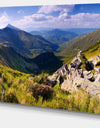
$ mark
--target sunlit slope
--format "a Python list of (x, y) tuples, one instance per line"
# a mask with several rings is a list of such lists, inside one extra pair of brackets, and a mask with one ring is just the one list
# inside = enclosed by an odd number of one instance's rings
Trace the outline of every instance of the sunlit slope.
[(83, 52), (85, 55), (88, 60), (91, 56), (92, 57), (94, 58), (98, 55), (100, 55), (100, 42), (97, 43), (91, 46)]
[(32, 35), (29, 33), (21, 30), (17, 30), (7, 27), (5, 28), (0, 30), (0, 43), (3, 43), (4, 45), (13, 47), (15, 50), (23, 56), (32, 58), (33, 57), (41, 53), (48, 51), (54, 51), (58, 48), (57, 45), (53, 44), (42, 37), (40, 36)]
[(13, 48), (4, 46), (0, 44), (0, 64), (2, 64), (3, 65), (14, 69), (17, 70), (28, 73), (30, 72), (33, 73), (35, 69), (36, 70), (38, 68), (36, 64), (34, 64), (34, 62), (29, 59), (25, 58), (15, 51)]
[(64, 62), (65, 64), (67, 62), (75, 56), (78, 52), (78, 51), (82, 50), (83, 51), (90, 47), (92, 45), (100, 41), (100, 29), (97, 30), (84, 36), (80, 38), (81, 39), (75, 42), (66, 49), (59, 53), (58, 56), (62, 57), (61, 58)]

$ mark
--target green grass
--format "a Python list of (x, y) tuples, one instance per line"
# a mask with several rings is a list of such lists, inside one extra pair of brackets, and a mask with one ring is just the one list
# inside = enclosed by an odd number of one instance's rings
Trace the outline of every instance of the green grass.
[[(81, 37), (80, 39), (75, 41), (76, 42), (72, 42), (72, 44), (68, 47), (59, 53), (56, 53), (57, 56), (65, 63), (66, 63), (76, 56), (77, 54), (80, 50), (83, 51), (87, 49), (89, 50), (89, 54), (87, 51), (86, 53), (86, 55), (85, 53), (87, 59), (92, 56), (95, 57), (97, 54), (98, 56), (98, 52), (100, 55), (100, 46), (99, 42), (98, 44), (95, 43), (100, 41), (100, 29), (99, 29), (95, 31), (85, 35), (86, 36)], [(93, 46), (91, 50), (91, 52), (88, 48), (90, 47), (90, 49), (92, 45), (96, 47), (94, 48)]]
[(22, 72), (28, 73), (29, 72), (33, 72), (34, 71), (34, 67), (38, 66), (30, 59), (25, 58), (15, 51), (14, 52), (13, 48), (9, 47), (6, 47), (0, 44), (0, 64), (2, 64), (2, 65), (10, 67), (16, 70), (18, 70)]
[(83, 52), (84, 54), (87, 58), (88, 59), (92, 57), (94, 58), (98, 55), (100, 55), (100, 42), (99, 42), (95, 44), (90, 47)]
[(43, 73), (38, 76), (35, 76), (31, 74), (25, 74), (7, 67), (0, 65), (0, 99), (1, 101), (2, 88), (2, 84), (5, 89), (5, 95), (4, 102), (15, 103), (20, 104), (37, 106), (44, 107), (48, 107), (53, 108), (70, 110), (75, 111), (87, 112), (91, 112), (100, 114), (100, 100), (98, 97), (94, 97), (90, 98), (88, 94), (86, 92), (80, 91), (70, 94), (68, 92), (61, 90), (58, 84), (55, 85), (54, 88), (48, 87), (50, 86), (45, 85), (45, 81), (46, 77), (50, 74), (47, 74)]

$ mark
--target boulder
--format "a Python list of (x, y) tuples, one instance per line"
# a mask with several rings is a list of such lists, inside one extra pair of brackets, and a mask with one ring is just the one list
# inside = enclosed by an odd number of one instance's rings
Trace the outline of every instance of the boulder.
[(79, 68), (82, 62), (80, 58), (80, 57), (82, 53), (82, 51), (79, 51), (77, 55), (72, 61), (69, 66), (70, 69), (70, 67), (73, 68)]
[(80, 58), (79, 57), (75, 57), (70, 64), (71, 68), (79, 68), (79, 67), (81, 64), (82, 63)]
[(100, 74), (100, 68), (95, 67), (94, 69), (95, 69), (98, 74)]
[(55, 78), (51, 77), (49, 77), (44, 81), (45, 85), (50, 85), (48, 86), (54, 87), (57, 82)]
[(62, 89), (71, 93), (75, 92), (79, 90), (83, 90), (89, 94), (89, 95), (93, 95), (100, 96), (100, 68), (95, 67), (100, 64), (100, 54), (98, 57), (97, 55), (95, 59), (92, 59), (94, 58), (89, 59), (89, 63), (96, 72), (92, 73), (91, 72), (92, 69), (89, 69), (89, 71), (81, 69), (80, 66), (82, 63), (81, 59), (80, 58), (80, 57), (82, 54), (81, 50), (77, 55), (72, 61), (67, 68), (67, 65), (64, 65), (60, 68), (54, 73), (53, 74), (50, 78), (49, 76), (48, 79), (52, 86), (53, 86), (55, 82), (58, 82), (59, 85), (61, 85), (61, 89)]
[(93, 62), (94, 58), (92, 56), (88, 61), (92, 68), (93, 69), (94, 69), (94, 65)]
[(99, 73), (95, 81), (96, 83), (97, 81), (100, 85), (100, 75)]
[(61, 89), (67, 91), (71, 93), (76, 91), (75, 90), (73, 86), (73, 81), (71, 80), (64, 80), (64, 81), (61, 86)]
[(72, 68), (71, 68), (68, 75), (67, 74), (67, 79), (71, 79), (74, 80), (76, 76), (78, 78), (83, 78), (83, 70), (82, 69)]
[(82, 55), (82, 51), (79, 51), (77, 55), (77, 57), (81, 56)]
[(62, 76), (63, 77), (67, 75), (69, 72), (67, 65), (63, 65), (62, 67), (58, 69), (54, 74), (53, 72), (53, 76), (57, 76), (55, 77)]
[(92, 71), (85, 71), (83, 72), (84, 78), (85, 78), (89, 80), (93, 78), (94, 77), (92, 73), (90, 72)]
[(100, 65), (100, 55), (96, 56), (96, 57), (93, 61), (94, 66)]
[(63, 82), (65, 78), (69, 73), (69, 71), (67, 65), (63, 65), (62, 67), (58, 69), (55, 73), (53, 73), (52, 77), (48, 77), (49, 80), (53, 81), (57, 81), (59, 85)]

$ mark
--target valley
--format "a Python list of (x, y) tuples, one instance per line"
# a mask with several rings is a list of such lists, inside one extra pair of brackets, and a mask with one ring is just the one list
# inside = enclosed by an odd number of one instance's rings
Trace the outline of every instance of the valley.
[[(100, 29), (95, 30), (93, 29), (81, 29), (65, 30), (57, 29), (49, 30), (45, 30), (41, 32), (33, 31), (30, 33), (17, 28), (9, 24), (8, 26), (0, 30), (0, 89), (0, 98), (1, 102), (15, 103), (19, 104), (30, 105), (45, 107), (55, 108), (62, 109), (77, 111), (86, 112), (100, 113), (99, 105), (100, 103), (100, 71)], [(81, 31), (80, 34), (77, 32)], [(92, 103), (96, 102), (96, 104)]]

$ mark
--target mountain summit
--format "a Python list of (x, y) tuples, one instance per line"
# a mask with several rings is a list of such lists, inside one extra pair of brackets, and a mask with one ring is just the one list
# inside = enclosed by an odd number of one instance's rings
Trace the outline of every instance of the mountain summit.
[(16, 30), (20, 30), (20, 29), (10, 24), (9, 23), (6, 27)]
[(19, 29), (15, 30), (17, 29), (13, 26), (9, 24), (8, 23), (7, 27), (3, 28), (5, 29), (0, 29), (0, 43), (4, 44), (2, 45), (13, 47), (15, 51), (16, 51), (22, 55), (22, 56), (27, 57), (33, 58), (34, 57), (37, 55), (39, 55), (41, 53), (49, 51), (55, 51), (58, 47), (58, 46), (52, 43), (40, 36), (31, 35), (31, 34), (22, 30), (17, 30)]

